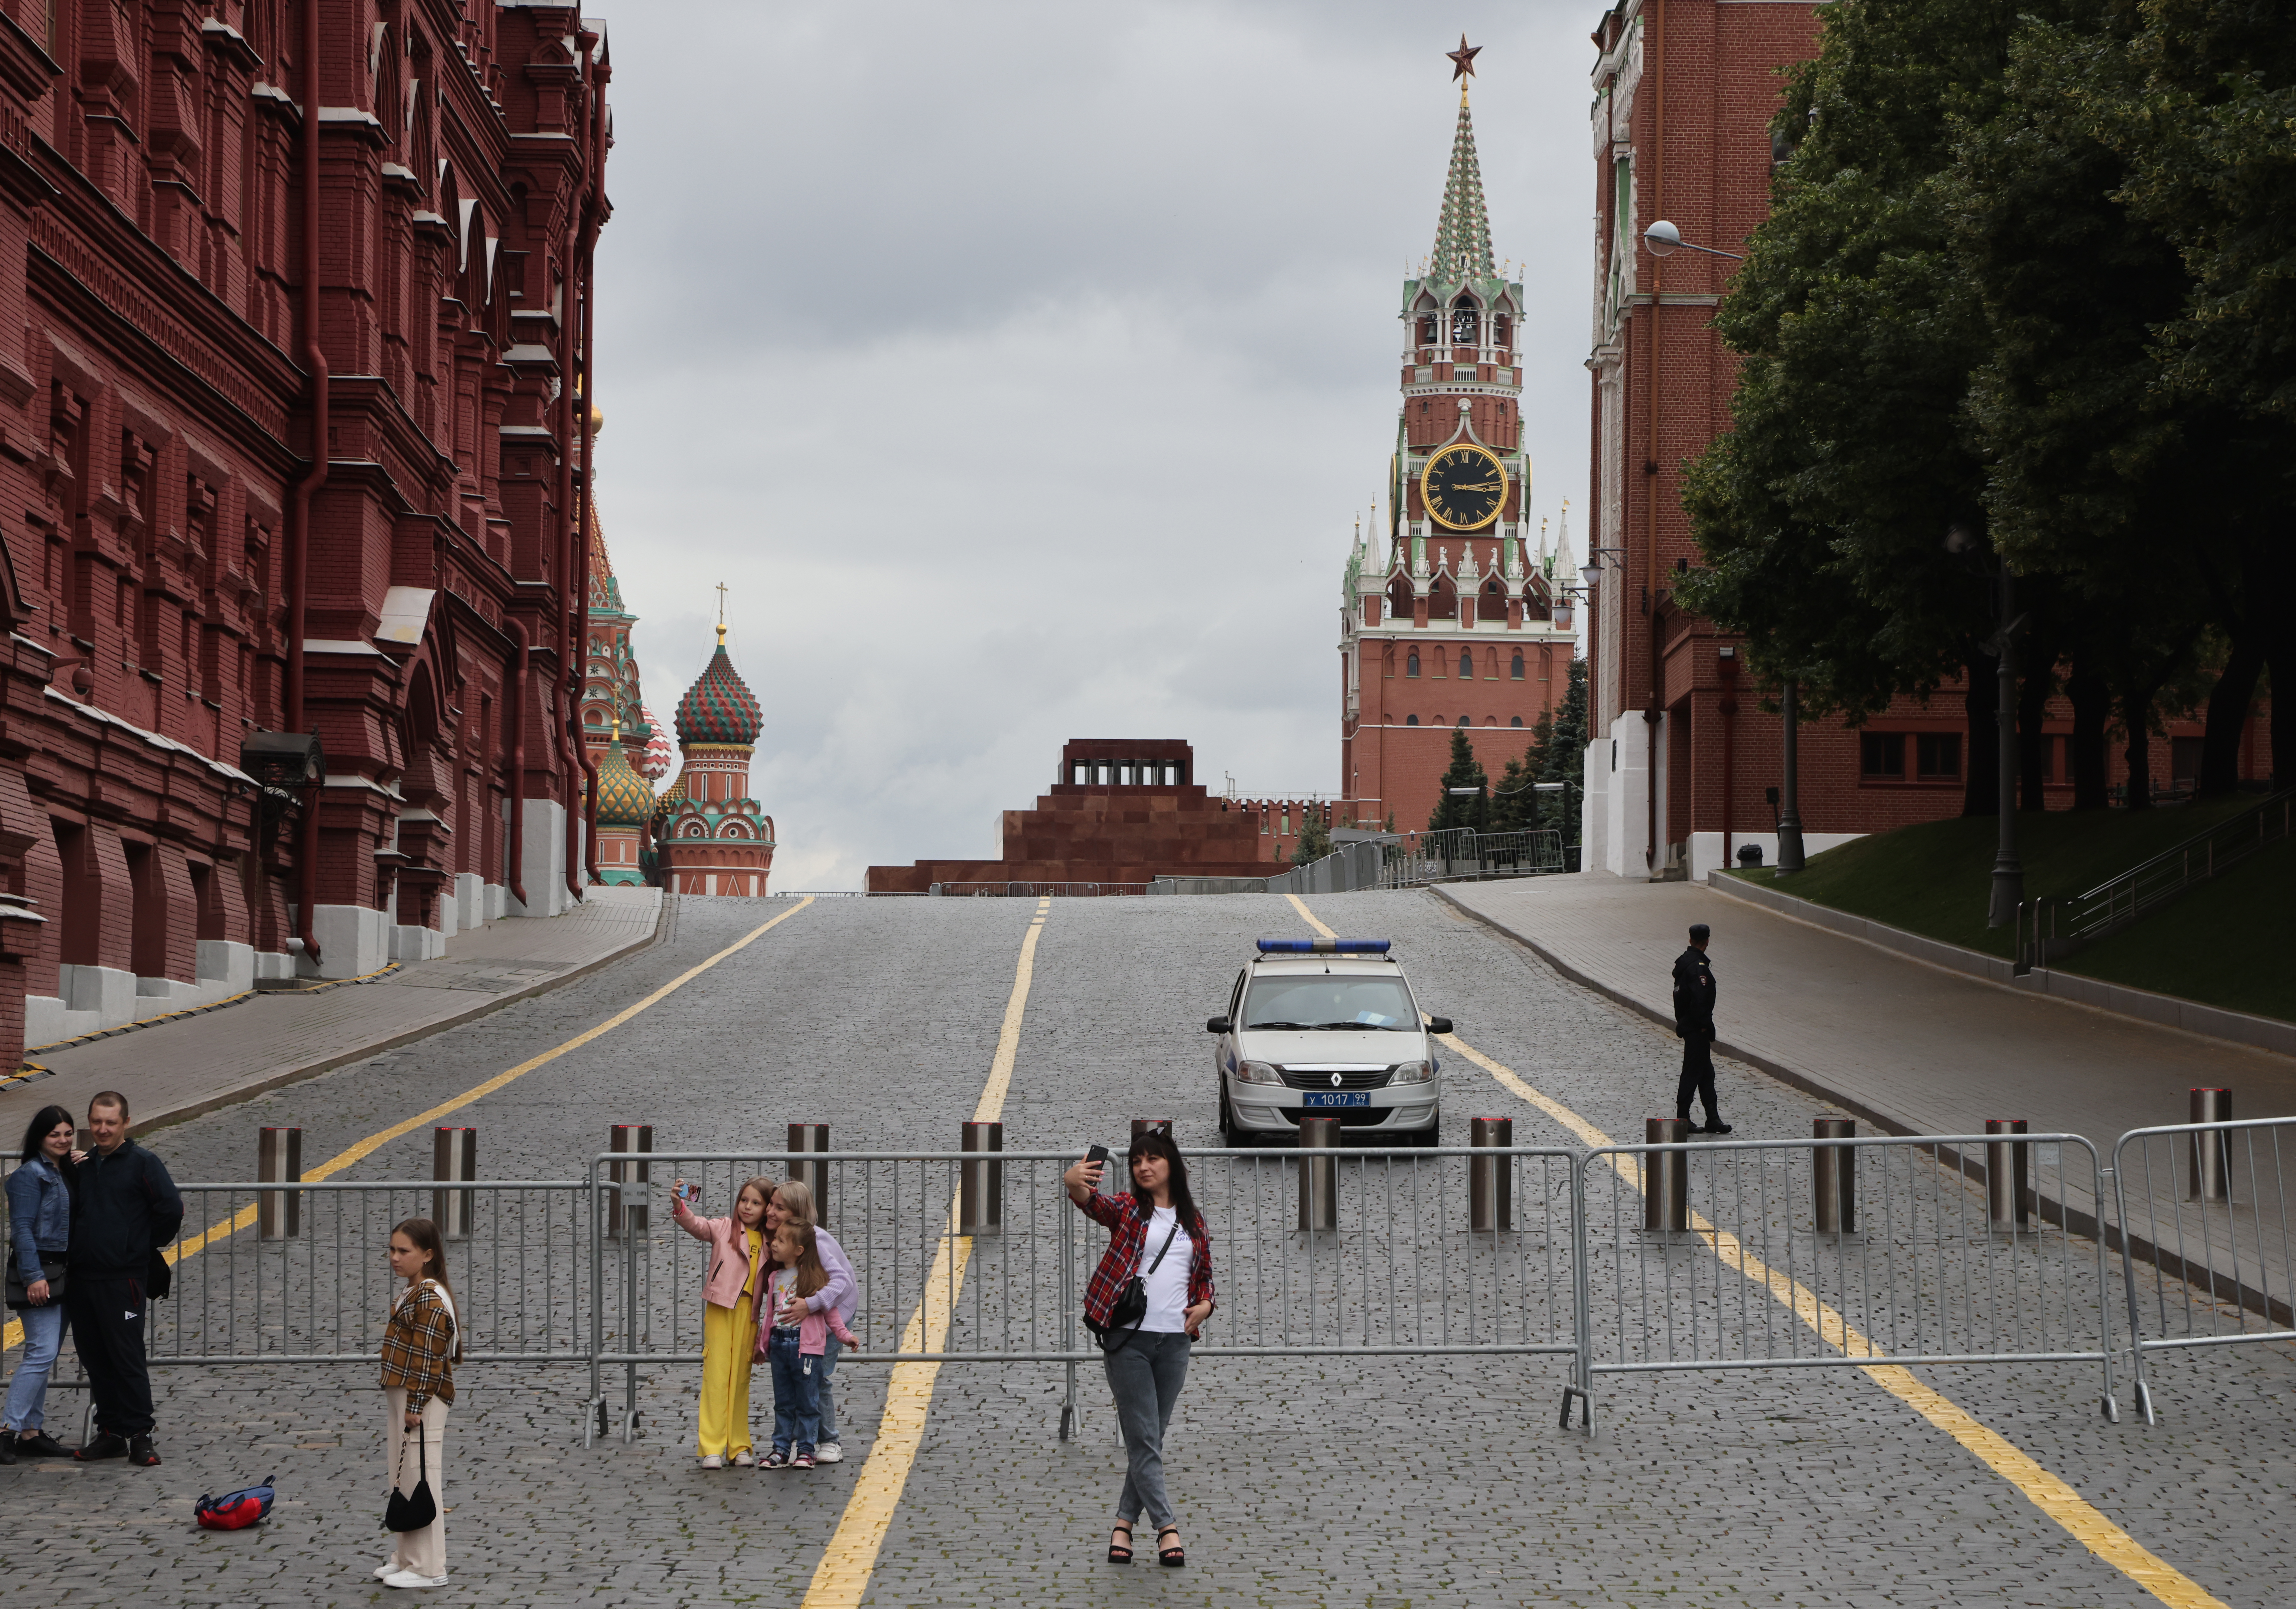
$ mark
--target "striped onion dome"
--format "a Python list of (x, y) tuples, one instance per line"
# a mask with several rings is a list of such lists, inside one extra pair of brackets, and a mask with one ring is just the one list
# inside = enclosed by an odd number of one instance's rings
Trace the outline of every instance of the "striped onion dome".
[(676, 712), (676, 731), (681, 744), (706, 743), (753, 746), (762, 726), (762, 712), (757, 699), (735, 670), (725, 648), (721, 628), (719, 644), (703, 673), (680, 701)]
[(641, 717), (650, 734), (644, 758), (637, 762), (637, 769), (652, 782), (658, 783), (670, 771), (675, 752), (665, 727), (649, 707), (641, 705)]
[(598, 821), (601, 828), (636, 828), (644, 826), (655, 814), (656, 803), (647, 781), (631, 766), (626, 748), (618, 741), (608, 744), (603, 756), (598, 762)]

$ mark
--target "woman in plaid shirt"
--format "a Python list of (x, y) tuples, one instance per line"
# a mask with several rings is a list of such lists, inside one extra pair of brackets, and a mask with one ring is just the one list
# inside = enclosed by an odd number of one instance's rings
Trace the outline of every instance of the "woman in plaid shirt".
[(391, 1232), (390, 1266), (407, 1284), (394, 1303), (382, 1341), (381, 1380), (389, 1406), (386, 1452), (390, 1489), (410, 1493), (427, 1476), (439, 1515), (423, 1530), (397, 1534), (390, 1557), (373, 1574), (392, 1588), (425, 1588), (447, 1585), (444, 1544), (442, 1461), (444, 1424), (454, 1397), (452, 1367), (461, 1351), (455, 1308), (446, 1274), (442, 1236), (432, 1219), (405, 1219)]
[(1191, 1344), (1215, 1306), (1209, 1233), (1190, 1194), (1185, 1161), (1168, 1134), (1151, 1129), (1136, 1137), (1127, 1158), (1133, 1187), (1127, 1196), (1097, 1194), (1103, 1164), (1082, 1160), (1063, 1174), (1065, 1189), (1082, 1211), (1111, 1230), (1111, 1240), (1086, 1290), (1084, 1318), (1094, 1326), (1105, 1326), (1122, 1287), (1136, 1274), (1148, 1296), (1145, 1315), (1104, 1357), (1104, 1367), (1126, 1442), (1129, 1465), (1108, 1552), (1110, 1563), (1129, 1563), (1133, 1523), (1144, 1507), (1157, 1529), (1160, 1564), (1185, 1565), (1185, 1556), (1164, 1482), (1162, 1440), (1186, 1375)]

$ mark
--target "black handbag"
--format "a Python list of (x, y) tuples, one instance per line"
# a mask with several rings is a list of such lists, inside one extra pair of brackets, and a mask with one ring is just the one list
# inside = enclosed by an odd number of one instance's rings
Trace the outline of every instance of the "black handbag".
[(403, 1493), (394, 1485), (387, 1505), (382, 1528), (401, 1534), (427, 1528), (437, 1519), (437, 1506), (427, 1479), (427, 1432), (419, 1425), (415, 1432), (418, 1441), (418, 1482), (412, 1493)]
[[(20, 1310), (31, 1309), (34, 1305), (29, 1299), (28, 1287), (22, 1277), (15, 1258), (12, 1255), (8, 1260), (4, 1285), (4, 1301), (8, 1308)], [(65, 1292), (68, 1266), (63, 1257), (42, 1254), (39, 1260), (51, 1291), (49, 1306), (61, 1302)]]
[[(1146, 1317), (1147, 1301), (1144, 1275), (1136, 1272), (1119, 1290), (1105, 1324), (1086, 1323), (1104, 1354), (1119, 1350)], [(1150, 1264), (1146, 1273), (1152, 1274), (1166, 1256), (1178, 1227), (1176, 1211), (1174, 1222), (1154, 1261)]]

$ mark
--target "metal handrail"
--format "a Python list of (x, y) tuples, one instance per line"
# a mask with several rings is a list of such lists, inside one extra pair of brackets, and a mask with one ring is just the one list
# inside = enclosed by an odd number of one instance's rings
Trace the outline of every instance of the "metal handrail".
[[(2079, 907), (2066, 925), (2065, 940), (2077, 942), (2099, 938), (2271, 842), (2288, 837), (2296, 820), (2296, 788), (2279, 792), (2079, 894), (2068, 903)], [(2270, 817), (2276, 812), (2280, 819), (2277, 833), (2271, 831)], [(2234, 843), (2225, 841), (2236, 834), (2246, 841)], [(2251, 837), (2246, 832), (2251, 821), (2256, 828)], [(2193, 864), (2196, 854), (2202, 858), (2199, 868)]]

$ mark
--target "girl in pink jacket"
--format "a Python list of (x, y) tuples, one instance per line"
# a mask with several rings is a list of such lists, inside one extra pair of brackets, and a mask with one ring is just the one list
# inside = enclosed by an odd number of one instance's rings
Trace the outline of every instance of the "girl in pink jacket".
[(744, 1468), (756, 1464), (750, 1430), (750, 1392), (754, 1311), (763, 1293), (766, 1247), (763, 1224), (773, 1189), (772, 1181), (754, 1177), (741, 1186), (731, 1218), (701, 1218), (689, 1210), (684, 1180), (676, 1181), (672, 1211), (675, 1223), (710, 1248), (703, 1290), (703, 1373), (698, 1408), (698, 1441), (702, 1469), (722, 1469), (728, 1461)]
[(829, 1284), (812, 1227), (791, 1220), (783, 1222), (774, 1238), (765, 1320), (758, 1333), (758, 1353), (769, 1362), (775, 1391), (775, 1416), (773, 1447), (763, 1462), (767, 1468), (813, 1469), (819, 1424), (818, 1374), (832, 1330), (844, 1344), (856, 1344), (855, 1337), (832, 1309), (815, 1313), (807, 1301)]

